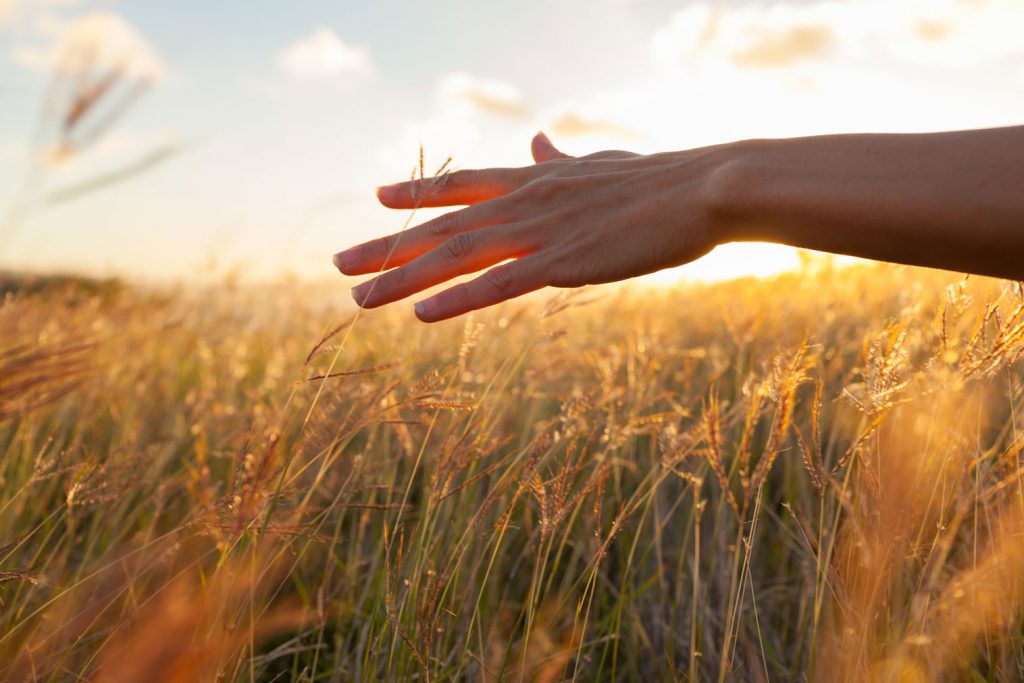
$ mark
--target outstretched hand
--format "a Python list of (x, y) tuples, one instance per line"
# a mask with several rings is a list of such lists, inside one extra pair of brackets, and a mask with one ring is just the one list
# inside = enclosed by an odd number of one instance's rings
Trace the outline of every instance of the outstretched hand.
[(358, 245), (334, 255), (334, 264), (346, 276), (384, 272), (351, 290), (356, 303), (368, 309), (400, 300), (456, 277), (489, 268), (481, 277), (454, 286), (416, 304), (416, 317), (425, 322), (437, 322), (510, 299), (547, 286), (572, 287), (621, 280), (692, 261), (715, 247), (709, 187), (715, 170), (720, 167), (716, 148), (645, 156), (619, 151), (608, 151), (577, 158), (559, 152), (542, 132), (531, 141), (534, 166), (457, 171), (435, 178), (404, 182), (379, 188), (376, 194), (383, 205), (398, 209), (467, 205), (405, 231)]

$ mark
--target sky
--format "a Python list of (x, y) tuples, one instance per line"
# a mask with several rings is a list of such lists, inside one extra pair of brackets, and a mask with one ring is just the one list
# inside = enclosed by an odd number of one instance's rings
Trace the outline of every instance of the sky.
[[(251, 278), (331, 277), (331, 254), (355, 243), (400, 229), (407, 216), (376, 205), (373, 187), (409, 177), (423, 144), (428, 171), (452, 155), (455, 168), (528, 165), (530, 137), (541, 128), (569, 154), (617, 148), (646, 153), (753, 138), (852, 132), (918, 132), (1024, 123), (1024, 0), (806, 0), (802, 1), (528, 0), (508, 4), (464, 0), (344, 2), (321, 0), (105, 0), (0, 0), (0, 269), (74, 272), (158, 280), (211, 277), (233, 270)], [(773, 272), (796, 264), (795, 251), (778, 246), (728, 245), (667, 277), (709, 279)], [(98, 134), (64, 141), (58, 131), (70, 108), (61, 88), (82, 78), (81, 57), (117, 79), (104, 96), (116, 118), (106, 127), (103, 108), (94, 111)]]

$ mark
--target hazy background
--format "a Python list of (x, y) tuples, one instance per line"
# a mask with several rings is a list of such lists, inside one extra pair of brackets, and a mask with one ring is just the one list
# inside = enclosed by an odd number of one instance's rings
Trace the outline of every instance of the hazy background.
[[(373, 187), (408, 177), (423, 142), (429, 170), (452, 154), (456, 168), (527, 164), (529, 138), (540, 128), (571, 154), (614, 148), (647, 152), (690, 147), (743, 138), (855, 131), (919, 131), (1024, 123), (1024, 0), (861, 0), (789, 3), (634, 0), (537, 0), (519, 3), (278, 0), (236, 2), (156, 1), (0, 0), (0, 217), (8, 215), (0, 248), (0, 268), (168, 279), (204, 277), (235, 269), (255, 280), (290, 273), (305, 278), (332, 277), (331, 254), (347, 245), (400, 228), (403, 216), (376, 206)], [(149, 78), (151, 86), (103, 136), (71, 159), (55, 160), (42, 106), (61, 44), (93, 40), (129, 78)], [(788, 268), (797, 258), (789, 249), (749, 246), (723, 248), (672, 276), (714, 278)], [(126, 180), (69, 201), (45, 206), (54, 192), (124, 169), (166, 151), (169, 158)]]

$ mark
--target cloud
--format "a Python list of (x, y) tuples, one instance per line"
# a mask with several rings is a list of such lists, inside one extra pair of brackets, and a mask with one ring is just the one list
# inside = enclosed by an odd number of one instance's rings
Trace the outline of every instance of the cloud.
[(696, 57), (714, 40), (722, 12), (704, 4), (693, 4), (672, 14), (666, 25), (657, 29), (651, 39), (650, 52), (652, 61), (658, 66), (664, 69), (673, 68), (687, 60)]
[(463, 72), (455, 72), (443, 76), (439, 82), (437, 90), (442, 103), (449, 106), (464, 106), (475, 112), (501, 117), (520, 119), (526, 117), (529, 112), (522, 93), (516, 86), (501, 80), (482, 78)]
[(914, 3), (914, 10), (905, 13), (901, 18), (899, 33), (889, 36), (889, 49), (894, 56), (913, 63), (958, 68), (970, 68), (1013, 56), (1024, 58), (1024, 42), (1021, 38), (1024, 27), (1024, 3), (1019, 0), (988, 0), (984, 2), (972, 2), (948, 0), (935, 0), (929, 3), (922, 2)]
[(828, 50), (833, 41), (833, 34), (829, 27), (818, 24), (808, 24), (788, 28), (781, 31), (765, 31), (749, 44), (733, 52), (731, 56), (733, 63), (740, 67), (785, 67), (803, 59), (812, 59), (822, 57)]
[(575, 111), (569, 110), (559, 115), (551, 122), (550, 127), (552, 133), (558, 136), (607, 136), (628, 139), (636, 139), (640, 137), (635, 131), (614, 121), (604, 119), (587, 117)]
[(925, 41), (938, 41), (947, 37), (953, 29), (951, 25), (942, 21), (922, 19), (917, 22), (914, 27), (916, 32), (921, 39)]
[(57, 71), (71, 76), (84, 73), (116, 75), (120, 77), (150, 81), (160, 80), (166, 72), (166, 67), (154, 48), (133, 25), (120, 15), (112, 12), (101, 11), (88, 13), (66, 22), (57, 22), (51, 18), (44, 22), (45, 31), (40, 31), (40, 36), (44, 41), (18, 44), (11, 48), (11, 59), (26, 69), (38, 71)]
[(745, 68), (788, 67), (800, 62), (855, 61), (864, 62), (883, 60), (916, 65), (965, 68), (1013, 55), (1024, 55), (1024, 42), (1020, 37), (1024, 19), (1024, 3), (1019, 0), (988, 0), (984, 3), (961, 0), (826, 0), (811, 4), (778, 3), (770, 6), (714, 7), (708, 2), (695, 3), (674, 13), (668, 23), (656, 32), (651, 41), (651, 57), (659, 68), (699, 68), (705, 64), (731, 61), (734, 66)]
[(367, 75), (371, 70), (371, 60), (368, 50), (361, 46), (353, 46), (346, 43), (331, 29), (322, 26), (317, 28), (308, 36), (294, 43), (280, 52), (277, 59), (279, 66), (291, 77), (297, 80), (321, 80), (330, 79), (345, 75)]

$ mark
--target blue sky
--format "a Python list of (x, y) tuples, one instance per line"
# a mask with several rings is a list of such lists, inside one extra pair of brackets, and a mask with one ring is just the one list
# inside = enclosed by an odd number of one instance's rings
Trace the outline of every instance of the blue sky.
[[(1024, 112), (1024, 0), (839, 0), (795, 3), (673, 2), (634, 0), (540, 0), (515, 3), (455, 2), (327, 2), (320, 0), (221, 2), (134, 0), (94, 3), (83, 0), (0, 0), (0, 201), (0, 215), (23, 194), (20, 183), (42, 150), (31, 146), (53, 52), (89, 17), (115, 17), (159, 66), (160, 78), (106, 136), (65, 164), (48, 164), (34, 198), (122, 167), (164, 145), (178, 145), (178, 154), (142, 175), (55, 207), (36, 207), (0, 242), (0, 267), (75, 271), (163, 279), (215, 274), (236, 266), (255, 279), (289, 272), (304, 277), (331, 276), (330, 254), (352, 243), (398, 229), (404, 217), (375, 205), (373, 186), (407, 176), (423, 142), (430, 166), (453, 154), (457, 166), (526, 164), (530, 134), (542, 127), (571, 153), (614, 147), (649, 152), (755, 137), (875, 130), (911, 131), (1021, 123)], [(780, 268), (794, 259), (790, 251), (749, 248), (726, 249), (680, 271), (692, 277), (712, 277)]]

